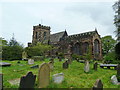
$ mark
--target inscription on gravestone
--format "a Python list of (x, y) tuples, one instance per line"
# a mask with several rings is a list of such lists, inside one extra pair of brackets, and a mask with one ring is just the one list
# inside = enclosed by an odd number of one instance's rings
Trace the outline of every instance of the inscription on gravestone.
[(38, 76), (38, 88), (44, 88), (48, 86), (49, 85), (50, 75), (50, 68), (48, 64), (47, 63), (43, 63), (40, 67), (39, 69)]
[(34, 74), (32, 72), (28, 72), (26, 76), (22, 76), (20, 80), (20, 87), (18, 87), (22, 90), (24, 88), (34, 88), (35, 81), (36, 77), (36, 75), (32, 75)]

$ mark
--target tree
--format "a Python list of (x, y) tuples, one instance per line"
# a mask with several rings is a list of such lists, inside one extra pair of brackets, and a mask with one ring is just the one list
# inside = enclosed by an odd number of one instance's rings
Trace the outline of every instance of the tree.
[(115, 33), (116, 31), (117, 40), (120, 41), (120, 0), (119, 0), (116, 2), (115, 3), (113, 6), (113, 8), (115, 12), (114, 19), (114, 23), (116, 27)]
[(39, 56), (43, 56), (45, 53), (46, 52), (52, 49), (52, 47), (51, 46), (46, 44), (42, 44), (38, 42), (35, 46), (31, 47), (26, 47), (25, 49), (26, 53), (27, 51), (28, 57)]
[(116, 59), (120, 60), (120, 42), (118, 42), (115, 47)]
[(114, 50), (114, 49), (116, 42), (112, 37), (113, 36), (108, 36), (110, 35), (102, 37), (101, 41), (102, 39), (102, 51), (103, 55), (105, 55), (109, 52), (115, 51)]
[(13, 36), (8, 43), (7, 45), (2, 46), (2, 59), (5, 60), (15, 60), (22, 59), (22, 57), (23, 45), (17, 42)]

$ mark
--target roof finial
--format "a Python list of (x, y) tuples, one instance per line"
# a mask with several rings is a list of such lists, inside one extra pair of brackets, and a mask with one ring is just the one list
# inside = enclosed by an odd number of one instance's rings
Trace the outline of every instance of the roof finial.
[(97, 28), (95, 26), (95, 31), (97, 31)]

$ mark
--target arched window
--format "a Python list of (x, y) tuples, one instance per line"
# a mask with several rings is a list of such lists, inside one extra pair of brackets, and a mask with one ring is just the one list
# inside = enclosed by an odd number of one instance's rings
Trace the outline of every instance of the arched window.
[(99, 54), (100, 51), (99, 40), (95, 39), (94, 42), (94, 52), (95, 54)]
[(86, 41), (83, 45), (84, 49), (83, 47), (84, 50), (83, 51), (84, 53), (88, 53), (89, 49), (89, 43), (87, 42)]
[(77, 43), (72, 47), (72, 51), (75, 55), (76, 54), (80, 55), (80, 45), (81, 44)]

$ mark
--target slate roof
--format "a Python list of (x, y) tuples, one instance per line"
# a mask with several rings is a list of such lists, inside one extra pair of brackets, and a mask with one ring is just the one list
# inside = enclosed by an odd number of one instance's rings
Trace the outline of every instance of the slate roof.
[(99, 35), (96, 29), (95, 31), (91, 31), (83, 33), (71, 35), (67, 37), (71, 37), (78, 36), (78, 35), (82, 37), (85, 36), (92, 36), (96, 34), (97, 33)]
[(67, 31), (62, 31), (64, 32), (60, 32), (53, 34), (50, 35), (50, 41), (53, 42), (59, 42), (60, 40), (60, 38), (62, 38), (66, 32)]

